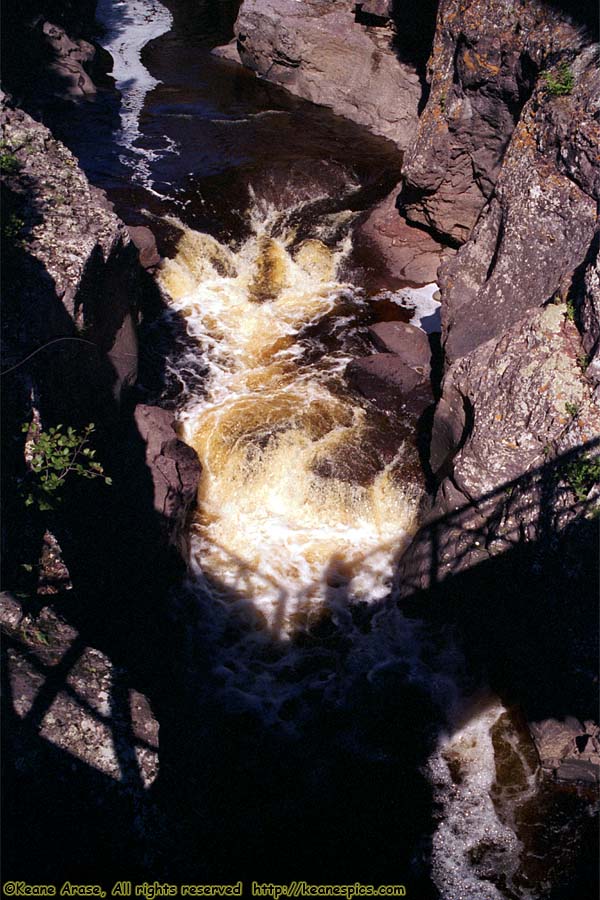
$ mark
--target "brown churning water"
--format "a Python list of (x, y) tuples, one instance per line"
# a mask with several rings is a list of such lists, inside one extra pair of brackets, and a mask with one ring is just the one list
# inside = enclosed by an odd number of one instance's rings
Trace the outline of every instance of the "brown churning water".
[(191, 399), (181, 414), (183, 438), (197, 450), (203, 469), (193, 541), (193, 563), (211, 582), (248, 601), (279, 634), (289, 634), (300, 611), (317, 610), (323, 602), (381, 599), (389, 590), (394, 562), (415, 525), (423, 488), (415, 474), (414, 447), (403, 440), (365, 477), (360, 458), (376, 454), (369, 443), (373, 432), (370, 409), (343, 390), (343, 371), (350, 357), (336, 350), (309, 364), (304, 358), (307, 346), (301, 332), (339, 309), (364, 303), (359, 290), (338, 280), (341, 263), (351, 247), (348, 236), (332, 247), (315, 237), (296, 242), (294, 228), (275, 229), (276, 210), (253, 214), (253, 235), (234, 250), (211, 237), (182, 226), (175, 259), (165, 261), (159, 280), (173, 308), (185, 317), (187, 329), (208, 362), (210, 373), (204, 396)]

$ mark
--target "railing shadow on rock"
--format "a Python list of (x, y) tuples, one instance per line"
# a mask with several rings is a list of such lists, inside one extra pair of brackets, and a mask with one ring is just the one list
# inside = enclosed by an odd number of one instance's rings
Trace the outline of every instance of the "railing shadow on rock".
[[(530, 720), (571, 715), (594, 718), (597, 703), (598, 565), (599, 486), (590, 480), (587, 496), (577, 500), (570, 482), (587, 460), (597, 458), (600, 437), (571, 450), (469, 502), (447, 478), (440, 488), (442, 495), (400, 561), (396, 575), (395, 598), (402, 608), (411, 614), (452, 624), (461, 636), (461, 646), (472, 667), (508, 702), (520, 703)], [(455, 509), (443, 511), (451, 498)]]

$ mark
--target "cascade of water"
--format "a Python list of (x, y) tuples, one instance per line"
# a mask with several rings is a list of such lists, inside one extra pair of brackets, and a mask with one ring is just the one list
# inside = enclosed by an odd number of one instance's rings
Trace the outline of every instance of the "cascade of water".
[[(349, 710), (347, 730), (335, 737), (361, 759), (394, 760), (402, 770), (402, 751), (386, 740), (370, 741), (353, 715), (355, 685), (365, 683), (387, 698), (407, 687), (430, 699), (439, 737), (423, 771), (433, 788), (437, 820), (431, 846), (431, 874), (443, 900), (489, 900), (544, 897), (545, 886), (525, 886), (520, 869), (524, 855), (515, 809), (538, 791), (535, 765), (524, 759), (516, 788), (505, 777), (499, 802), (495, 731), (508, 716), (497, 697), (472, 693), (461, 655), (448, 635), (432, 635), (426, 624), (407, 618), (388, 598), (396, 561), (418, 523), (423, 487), (415, 441), (415, 422), (381, 414), (349, 393), (342, 377), (366, 303), (363, 291), (344, 274), (351, 244), (348, 230), (356, 213), (346, 209), (303, 218), (300, 201), (290, 210), (290, 188), (285, 184), (286, 210), (256, 198), (250, 213), (251, 237), (231, 245), (171, 220), (181, 234), (174, 258), (165, 262), (159, 277), (173, 317), (183, 317), (191, 343), (168, 362), (179, 388), (181, 434), (197, 451), (203, 464), (198, 513), (192, 528), (193, 589), (211, 651), (217, 703), (227, 710), (252, 713), (265, 727), (299, 739), (320, 710)], [(107, 29), (104, 44), (115, 60), (114, 74), (123, 95), (121, 145), (136, 180), (152, 189), (152, 160), (173, 148), (169, 139), (157, 150), (141, 149), (139, 118), (146, 94), (158, 84), (140, 62), (141, 47), (170, 28), (171, 15), (157, 0), (99, 1), (98, 12)], [(433, 298), (437, 285), (386, 292), (388, 302), (415, 307), (412, 323), (438, 330), (439, 305)], [(253, 121), (288, 114), (277, 110), (253, 110), (248, 115), (212, 118), (219, 128), (239, 131)], [(312, 640), (323, 621), (343, 638), (343, 653)], [(310, 185), (308, 206), (332, 195)], [(522, 747), (509, 722), (506, 739), (523, 757)], [(370, 609), (367, 628), (355, 612)], [(271, 195), (280, 187), (275, 174)]]
[(177, 148), (166, 136), (161, 147), (154, 149), (142, 148), (136, 145), (140, 136), (139, 121), (146, 96), (159, 83), (141, 62), (141, 50), (149, 42), (170, 30), (172, 23), (172, 15), (158, 0), (98, 0), (95, 17), (104, 26), (104, 32), (100, 40), (101, 44), (112, 56), (114, 63), (112, 74), (121, 93), (121, 130), (115, 137), (126, 152), (120, 156), (121, 162), (132, 170), (132, 180), (141, 184), (152, 191), (151, 162), (166, 152), (174, 152)]
[[(269, 622), (281, 621), (281, 597), (285, 597), (285, 631), (302, 608), (321, 603), (342, 591), (354, 600), (378, 600), (388, 592), (394, 562), (404, 538), (414, 527), (423, 487), (415, 473), (415, 449), (389, 425), (390, 447), (384, 459), (374, 444), (374, 424), (369, 409), (343, 392), (342, 375), (349, 358), (342, 348), (322, 356), (316, 365), (303, 364), (303, 330), (340, 309), (343, 317), (365, 302), (359, 290), (338, 280), (337, 272), (349, 246), (347, 237), (332, 248), (318, 238), (294, 244), (292, 231), (274, 238), (275, 209), (254, 226), (254, 235), (235, 251), (207, 236), (184, 228), (175, 259), (165, 263), (160, 280), (174, 307), (185, 316), (188, 331), (205, 355), (210, 374), (204, 396), (189, 398), (181, 414), (185, 438), (198, 452), (204, 471), (200, 493), (200, 513), (194, 527), (194, 556), (202, 570), (259, 609)], [(328, 582), (332, 558), (343, 560), (344, 575), (337, 573), (335, 587)], [(370, 473), (361, 472), (361, 458), (373, 457)]]
[[(185, 390), (180, 416), (183, 436), (197, 451), (204, 467), (197, 517), (193, 527), (192, 564), (205, 611), (217, 634), (219, 616), (235, 613), (252, 625), (235, 645), (218, 651), (219, 669), (225, 680), (222, 702), (244, 703), (259, 712), (265, 722), (290, 731), (302, 727), (300, 711), (292, 723), (281, 712), (292, 699), (301, 706), (316, 688), (343, 704), (358, 671), (374, 684), (401, 661), (409, 682), (429, 695), (446, 727), (425, 769), (442, 815), (433, 839), (432, 874), (443, 898), (501, 898), (498, 888), (478, 872), (472, 861), (483, 844), (501, 860), (506, 879), (518, 869), (521, 845), (514, 831), (500, 821), (489, 793), (496, 777), (491, 730), (505, 710), (497, 698), (469, 700), (461, 688), (463, 660), (449, 639), (435, 663), (425, 661), (428, 631), (389, 604), (376, 614), (377, 625), (366, 636), (355, 627), (349, 609), (358, 603), (376, 604), (389, 594), (394, 565), (416, 523), (424, 489), (414, 464), (413, 423), (389, 422), (388, 456), (381, 454), (375, 437), (382, 421), (370, 421), (369, 407), (351, 396), (343, 385), (343, 372), (349, 357), (342, 344), (307, 364), (305, 328), (340, 314), (345, 334), (353, 330), (353, 316), (365, 302), (360, 289), (338, 279), (350, 245), (348, 237), (328, 246), (326, 233), (297, 243), (294, 230), (282, 227), (282, 213), (264, 206), (253, 209), (253, 236), (235, 248), (172, 221), (182, 231), (175, 257), (164, 264), (159, 280), (173, 310), (181, 314), (209, 374), (202, 391)], [(319, 665), (291, 685), (284, 673), (304, 652), (293, 641), (278, 663), (260, 663), (266, 639), (288, 640), (324, 614), (353, 641), (345, 680), (330, 674), (325, 689)], [(459, 788), (452, 776), (457, 767), (461, 772)], [(174, 360), (171, 365), (185, 371), (185, 362)]]

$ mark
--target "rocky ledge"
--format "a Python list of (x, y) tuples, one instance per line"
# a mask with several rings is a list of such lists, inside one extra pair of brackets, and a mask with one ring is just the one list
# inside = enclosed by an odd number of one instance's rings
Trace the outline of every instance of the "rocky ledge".
[[(407, 154), (402, 195), (403, 208), (407, 218), (458, 244), (467, 240), (484, 206), (491, 196), (506, 152), (523, 109), (530, 99), (542, 72), (553, 79), (560, 64), (570, 64), (591, 41), (590, 34), (567, 14), (572, 4), (546, 3), (541, 0), (520, 4), (499, 0), (479, 0), (466, 4), (458, 0), (440, 0), (436, 30), (428, 66), (429, 98), (419, 121), (417, 137)], [(550, 84), (543, 75), (541, 83)]]
[(90, 185), (70, 151), (52, 136), (51, 132), (21, 110), (4, 106), (1, 113), (3, 133), (2, 180), (4, 217), (3, 236), (7, 281), (11, 284), (5, 312), (5, 336), (9, 339), (8, 358), (13, 364), (51, 340), (60, 348), (60, 338), (84, 338), (88, 343), (86, 355), (86, 378), (82, 386), (72, 385), (75, 395), (89, 385), (91, 371), (102, 366), (106, 357), (113, 369), (111, 392), (117, 397), (135, 381), (137, 370), (137, 346), (135, 324), (139, 299), (136, 253), (125, 228), (112, 211), (103, 193)]

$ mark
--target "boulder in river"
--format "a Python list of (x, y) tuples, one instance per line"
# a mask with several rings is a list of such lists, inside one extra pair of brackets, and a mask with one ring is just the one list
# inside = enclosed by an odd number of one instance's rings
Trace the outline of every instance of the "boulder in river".
[(380, 409), (392, 411), (402, 408), (419, 415), (432, 401), (431, 389), (426, 373), (408, 365), (397, 355), (389, 353), (378, 353), (368, 357), (352, 360), (346, 368), (346, 377), (351, 387)]
[(145, 443), (145, 461), (151, 475), (154, 491), (154, 509), (161, 518), (169, 543), (178, 544), (183, 536), (190, 513), (195, 503), (201, 467), (195, 451), (177, 437), (174, 428), (174, 415), (170, 411), (154, 406), (139, 404), (134, 411), (134, 419), (139, 435)]
[(400, 358), (402, 362), (424, 375), (428, 373), (430, 365), (431, 351), (428, 337), (423, 330), (409, 323), (398, 321), (377, 323), (369, 328), (369, 334), (377, 350), (386, 353), (394, 354)]
[(127, 228), (128, 233), (133, 243), (138, 250), (140, 262), (143, 267), (147, 269), (152, 269), (160, 263), (161, 259), (157, 249), (156, 240), (151, 230), (145, 226), (132, 226), (128, 225)]

